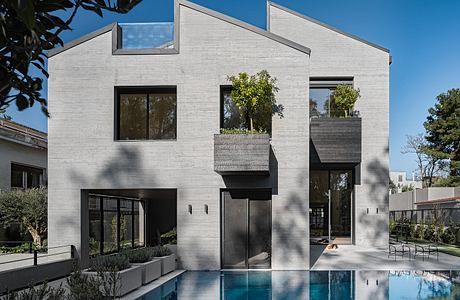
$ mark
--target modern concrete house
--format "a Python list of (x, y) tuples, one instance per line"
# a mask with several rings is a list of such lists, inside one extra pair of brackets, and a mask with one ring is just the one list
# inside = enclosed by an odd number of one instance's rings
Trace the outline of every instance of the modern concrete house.
[[(386, 246), (388, 242), (388, 175), (389, 71), (391, 60), (388, 50), (273, 3), (267, 5), (267, 31), (187, 1), (179, 0), (175, 5), (174, 23), (113, 24), (49, 52), (49, 108), (53, 115), (49, 122), (49, 246), (75, 244), (85, 265), (91, 255), (110, 253), (125, 248), (165, 242), (163, 234), (177, 230), (177, 252), (181, 266), (186, 269), (261, 268), (280, 270), (304, 270), (310, 268), (310, 244), (327, 240), (339, 244), (353, 244), (360, 248)], [(221, 135), (220, 128), (230, 127), (232, 106), (228, 76), (244, 72), (254, 74), (265, 69), (278, 81), (277, 103), (284, 107), (283, 117), (273, 116), (270, 135)], [(338, 84), (348, 84), (360, 89), (361, 95), (350, 118), (335, 118), (334, 107), (329, 101), (331, 93)]]
[(47, 134), (7, 119), (0, 119), (0, 175), (0, 191), (8, 191), (15, 188), (26, 188), (37, 187), (41, 185), (46, 185), (47, 169)]
[(413, 178), (409, 179), (408, 180), (407, 173), (403, 171), (390, 171), (390, 179), (395, 185), (397, 189), (396, 193), (401, 193), (403, 187), (411, 187), (414, 189), (420, 189), (424, 186), (423, 185), (421, 180), (417, 180), (413, 172), (412, 177)]

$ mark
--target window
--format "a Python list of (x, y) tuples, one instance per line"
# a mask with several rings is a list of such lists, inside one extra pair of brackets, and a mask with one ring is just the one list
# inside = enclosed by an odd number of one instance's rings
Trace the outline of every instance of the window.
[(232, 86), (221, 86), (221, 128), (232, 129), (236, 128), (241, 129), (245, 128), (244, 122), (241, 118), (240, 114), (239, 109), (232, 100), (231, 96)]
[(334, 102), (331, 100), (331, 96), (337, 85), (342, 84), (353, 84), (353, 78), (349, 77), (345, 78), (310, 78), (310, 88), (309, 92), (310, 96), (309, 103), (310, 117), (337, 117), (341, 116), (342, 112), (337, 109)]
[(402, 175), (398, 175), (398, 181), (401, 182), (403, 181), (403, 176)]
[(116, 138), (119, 140), (146, 140), (169, 139), (176, 139), (176, 116), (177, 96), (176, 87), (171, 88), (117, 88), (117, 133)]
[(89, 218), (89, 245), (90, 255), (106, 254), (116, 252), (123, 249), (144, 246), (144, 203), (139, 200), (94, 195), (90, 195), (88, 200)]
[(42, 186), (46, 184), (44, 176), (44, 169), (16, 164), (12, 163), (11, 166), (11, 188), (18, 188), (22, 189), (31, 188)]

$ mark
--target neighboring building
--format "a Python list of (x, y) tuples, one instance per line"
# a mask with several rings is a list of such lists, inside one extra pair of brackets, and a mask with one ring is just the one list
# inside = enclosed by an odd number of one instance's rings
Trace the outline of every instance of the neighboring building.
[(47, 171), (47, 134), (6, 119), (0, 119), (0, 175), (0, 191), (7, 191), (13, 188), (26, 188), (37, 187), (41, 185), (46, 185)]
[[(331, 236), (335, 243), (354, 244), (361, 248), (386, 246), (388, 242), (388, 192), (389, 67), (390, 57), (388, 50), (338, 30), (273, 3), (268, 4), (268, 31), (264, 30), (192, 3), (180, 0), (176, 2), (174, 23), (113, 24), (49, 52), (49, 105), (53, 115), (49, 122), (49, 246), (75, 244), (85, 265), (90, 255), (114, 252), (123, 248), (157, 244), (162, 234), (177, 228), (177, 251), (182, 267), (188, 269), (249, 268), (309, 269), (310, 242)], [(229, 76), (245, 71), (252, 74), (266, 69), (278, 81), (277, 102), (284, 107), (283, 118), (273, 117), (271, 135), (221, 135), (219, 129), (232, 123)], [(354, 118), (332, 118), (335, 109), (329, 104), (329, 95), (339, 83), (352, 85), (360, 89), (361, 97), (356, 104)]]
[(406, 172), (400, 171), (390, 171), (390, 180), (394, 183), (397, 188), (397, 193), (401, 193), (404, 186), (405, 187), (411, 187), (414, 189), (420, 189), (424, 186), (422, 186), (422, 181), (417, 179), (414, 174), (412, 174), (412, 178), (409, 179)]

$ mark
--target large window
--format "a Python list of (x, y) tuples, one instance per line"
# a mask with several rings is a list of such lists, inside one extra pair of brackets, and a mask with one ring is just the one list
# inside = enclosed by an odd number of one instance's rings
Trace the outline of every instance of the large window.
[(89, 241), (90, 255), (104, 254), (116, 252), (122, 249), (144, 246), (144, 203), (139, 200), (109, 197), (96, 195), (89, 195)]
[(12, 163), (11, 166), (11, 188), (17, 188), (21, 189), (32, 188), (41, 186), (46, 185), (44, 174), (44, 169), (21, 165)]
[(342, 111), (337, 109), (334, 102), (331, 97), (332, 93), (339, 84), (353, 84), (353, 78), (343, 78), (339, 79), (335, 78), (310, 78), (310, 89), (309, 91), (310, 97), (309, 101), (310, 117), (338, 117), (342, 115)]
[(120, 140), (144, 140), (167, 139), (176, 139), (176, 114), (177, 98), (176, 87), (170, 88), (117, 88), (117, 133), (116, 138)]

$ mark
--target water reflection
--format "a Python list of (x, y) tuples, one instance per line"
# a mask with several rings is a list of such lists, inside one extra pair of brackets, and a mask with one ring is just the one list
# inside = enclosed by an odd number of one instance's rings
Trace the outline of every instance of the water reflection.
[(460, 271), (397, 271), (280, 271), (251, 271), (247, 272), (233, 271), (224, 272), (214, 271), (208, 271), (198, 272), (188, 271), (138, 299), (143, 300), (152, 300), (177, 299), (181, 300), (198, 299), (221, 299), (232, 300), (236, 299), (265, 300), (282, 299), (370, 299), (374, 300), (385, 299), (460, 299)]

